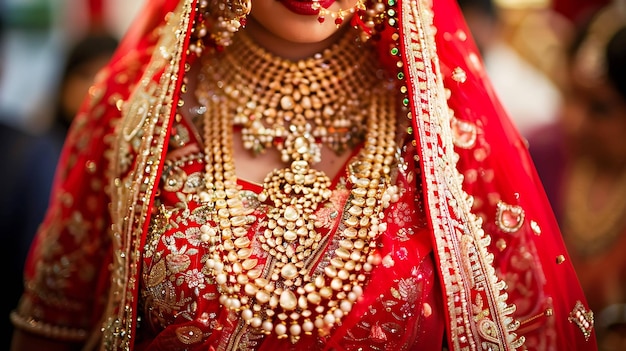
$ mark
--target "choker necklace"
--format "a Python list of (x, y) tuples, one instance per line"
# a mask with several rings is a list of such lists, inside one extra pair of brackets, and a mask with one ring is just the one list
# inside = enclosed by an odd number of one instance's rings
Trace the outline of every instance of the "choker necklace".
[[(209, 256), (206, 262), (206, 274), (216, 282), (220, 296), (219, 302), (231, 312), (238, 313), (248, 327), (296, 343), (302, 335), (309, 335), (315, 332), (324, 337), (349, 312), (362, 294), (367, 275), (380, 260), (375, 251), (378, 238), (386, 229), (383, 210), (398, 199), (398, 191), (392, 180), (392, 170), (397, 162), (396, 123), (396, 106), (393, 91), (385, 88), (375, 77), (374, 58), (367, 55), (364, 49), (349, 53), (357, 48), (348, 45), (349, 39), (343, 41), (320, 57), (295, 63), (264, 55), (247, 41), (228, 47), (226, 52), (204, 61), (203, 72), (200, 76), (196, 93), (199, 102), (206, 107), (203, 125), (205, 148), (205, 188), (199, 191), (197, 198), (208, 211), (208, 222), (200, 227), (202, 241), (209, 246)], [(284, 123), (288, 130), (281, 134), (290, 166), (267, 174), (258, 200), (266, 204), (267, 218), (263, 220), (265, 230), (251, 234), (251, 224), (258, 221), (253, 209), (245, 206), (246, 193), (238, 186), (234, 163), (233, 138), (234, 116), (245, 119), (244, 111), (255, 115), (260, 119), (249, 118), (249, 122), (257, 122), (275, 111), (278, 101), (293, 96), (296, 105), (302, 105), (302, 96), (298, 99), (293, 95), (316, 82), (322, 84), (319, 106), (313, 105), (292, 119), (272, 114), (272, 123)], [(324, 237), (317, 230), (324, 218), (316, 219), (316, 213), (331, 197), (330, 180), (323, 172), (310, 168), (314, 158), (310, 153), (319, 129), (328, 129), (336, 116), (321, 113), (327, 108), (358, 114), (338, 114), (339, 118), (356, 118), (363, 127), (346, 127), (347, 134), (355, 128), (365, 133), (365, 145), (348, 166), (349, 196), (337, 231)], [(260, 136), (276, 139), (278, 135), (253, 132), (255, 128), (243, 126), (248, 129), (247, 141), (265, 148), (268, 142)], [(363, 80), (352, 90), (347, 90), (335, 81), (356, 82), (355, 76)], [(285, 77), (292, 77), (292, 82), (284, 85), (296, 89), (285, 91), (277, 87)], [(318, 262), (319, 250), (332, 245), (324, 260)], [(326, 68), (312, 69), (307, 64), (322, 62)], [(339, 59), (344, 53), (347, 58), (368, 57), (367, 61)], [(270, 92), (259, 91), (259, 87), (266, 87)], [(322, 134), (321, 139), (330, 138), (329, 134)], [(338, 75), (334, 79), (326, 70)]]
[(238, 33), (238, 40), (220, 56), (207, 57), (203, 63), (203, 78), (208, 86), (220, 86), (220, 93), (226, 96), (225, 102), (234, 113), (234, 125), (240, 126), (244, 147), (256, 154), (264, 152), (267, 148), (275, 147), (280, 151), (283, 162), (288, 162), (293, 159), (304, 159), (316, 164), (321, 158), (321, 144), (325, 144), (337, 154), (351, 148), (362, 141), (367, 111), (361, 107), (370, 99), (374, 85), (379, 82), (377, 60), (373, 50), (364, 50), (354, 37), (346, 34), (337, 44), (310, 58), (294, 62), (277, 57), (255, 44), (243, 33)]

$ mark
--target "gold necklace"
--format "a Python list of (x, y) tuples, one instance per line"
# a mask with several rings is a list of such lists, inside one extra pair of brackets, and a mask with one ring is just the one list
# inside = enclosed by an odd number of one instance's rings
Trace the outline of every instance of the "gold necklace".
[(354, 37), (347, 35), (337, 44), (308, 59), (292, 62), (275, 56), (256, 45), (243, 33), (239, 33), (238, 38), (222, 57), (210, 56), (205, 59), (203, 77), (210, 86), (223, 85), (221, 91), (226, 94), (226, 102), (235, 111), (234, 124), (242, 127), (243, 146), (257, 155), (271, 146), (280, 150), (284, 163), (298, 156), (313, 163), (319, 162), (321, 158), (320, 144), (324, 143), (338, 154), (362, 141), (367, 111), (361, 108), (362, 104), (370, 98), (372, 86), (377, 82), (374, 52), (362, 50)]
[[(298, 127), (290, 129), (295, 151), (289, 155), (290, 167), (274, 170), (265, 178), (263, 190), (257, 200), (271, 202), (267, 215), (267, 228), (253, 239), (249, 238), (249, 225), (258, 219), (251, 214), (254, 210), (245, 206), (242, 199), (246, 196), (238, 186), (233, 157), (233, 116), (241, 112), (239, 104), (246, 104), (245, 99), (233, 104), (233, 96), (243, 96), (227, 88), (246, 86), (241, 79), (260, 80), (249, 73), (229, 76), (231, 82), (213, 79), (222, 69), (232, 71), (235, 57), (244, 58), (239, 52), (224, 55), (225, 67), (217, 56), (200, 76), (197, 92), (198, 101), (207, 107), (203, 128), (205, 143), (205, 188), (199, 192), (198, 198), (212, 213), (212, 220), (216, 225), (205, 224), (201, 228), (201, 239), (209, 245), (210, 257), (206, 260), (207, 274), (217, 282), (221, 304), (231, 311), (239, 313), (244, 321), (252, 328), (297, 342), (302, 335), (316, 332), (323, 336), (349, 312), (362, 293), (366, 277), (378, 260), (374, 251), (378, 236), (387, 229), (382, 210), (398, 198), (396, 186), (392, 185), (391, 170), (397, 160), (395, 100), (391, 91), (375, 84), (376, 67), (368, 61), (361, 65), (350, 61), (352, 74), (371, 77), (363, 81), (372, 83), (357, 91), (369, 91), (367, 99), (359, 101), (359, 119), (366, 122), (365, 145), (347, 170), (352, 186), (343, 217), (333, 240), (337, 245), (324, 267), (317, 268), (312, 259), (325, 241), (317, 230), (315, 211), (331, 197), (330, 181), (326, 174), (311, 168), (312, 158), (307, 156), (311, 141)], [(304, 65), (272, 58), (273, 63), (310, 82), (312, 71), (299, 69)], [(264, 253), (253, 255), (253, 240), (258, 240)], [(246, 67), (260, 67), (267, 62), (253, 63), (246, 60)], [(285, 76), (275, 67), (272, 71), (277, 80)], [(267, 55), (256, 55), (257, 60), (267, 61)], [(336, 49), (343, 53), (341, 43)], [(233, 51), (242, 46), (232, 45)], [(250, 72), (264, 72), (251, 68)], [(337, 103), (331, 97), (328, 103)]]

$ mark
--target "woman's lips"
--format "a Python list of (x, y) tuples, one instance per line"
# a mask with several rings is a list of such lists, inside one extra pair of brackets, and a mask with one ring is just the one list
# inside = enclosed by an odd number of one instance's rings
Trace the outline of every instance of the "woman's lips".
[(305, 1), (297, 0), (278, 0), (289, 10), (297, 14), (302, 15), (318, 15), (321, 7), (326, 8), (330, 7), (336, 0), (323, 0), (317, 1), (303, 0)]

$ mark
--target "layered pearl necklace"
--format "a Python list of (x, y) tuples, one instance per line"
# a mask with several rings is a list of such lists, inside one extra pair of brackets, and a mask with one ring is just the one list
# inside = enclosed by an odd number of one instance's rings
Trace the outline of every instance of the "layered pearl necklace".
[[(203, 124), (205, 147), (205, 187), (197, 196), (213, 214), (210, 219), (215, 225), (206, 224), (201, 227), (202, 240), (209, 245), (210, 256), (206, 262), (207, 272), (218, 285), (221, 304), (231, 311), (239, 313), (250, 327), (297, 342), (302, 334), (318, 333), (325, 336), (348, 313), (361, 296), (367, 275), (378, 261), (374, 251), (378, 236), (387, 229), (383, 219), (383, 209), (398, 198), (396, 187), (392, 185), (391, 172), (397, 160), (395, 100), (390, 90), (382, 86), (373, 52), (360, 47), (348, 37), (325, 52), (307, 60), (292, 62), (271, 55), (246, 40), (237, 41), (223, 53), (205, 58), (196, 93), (198, 101), (207, 107)], [(365, 132), (365, 143), (360, 153), (350, 164), (348, 172), (351, 189), (343, 217), (332, 239), (338, 245), (322, 268), (311, 260), (324, 244), (315, 211), (331, 197), (331, 181), (325, 173), (310, 167), (320, 159), (320, 143), (326, 143), (338, 151), (345, 149)], [(253, 238), (249, 237), (249, 224), (257, 220), (251, 208), (244, 206), (243, 194), (238, 186), (233, 157), (233, 126), (241, 124), (245, 146), (258, 152), (274, 145), (282, 152), (282, 160), (290, 165), (267, 174), (258, 200), (269, 203), (265, 230)], [(255, 239), (265, 254), (252, 255)]]

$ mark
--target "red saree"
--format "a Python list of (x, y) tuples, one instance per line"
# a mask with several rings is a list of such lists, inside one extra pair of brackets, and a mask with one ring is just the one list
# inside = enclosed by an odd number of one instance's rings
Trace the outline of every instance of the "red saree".
[[(400, 201), (387, 209), (387, 229), (380, 239), (381, 263), (372, 271), (361, 299), (328, 336), (306, 336), (293, 349), (370, 350), (542, 350), (595, 350), (592, 314), (588, 309), (525, 145), (494, 95), (460, 12), (453, 0), (390, 2), (388, 25), (377, 43), (383, 64), (395, 73), (407, 123), (398, 146), (402, 150), (396, 183), (401, 190)], [(196, 1), (149, 1), (108, 67), (100, 75), (70, 132), (58, 171), (50, 209), (31, 250), (25, 273), (27, 289), (13, 318), (15, 325), (52, 337), (87, 341), (91, 349), (112, 350), (225, 350), (237, 347), (250, 350), (287, 349), (293, 345), (274, 337), (245, 332), (245, 326), (221, 309), (214, 287), (199, 272), (202, 253), (197, 244), (198, 226), (192, 215), (198, 204), (186, 202), (188, 214), (163, 212), (175, 206), (180, 189), (170, 177), (175, 155), (187, 157), (179, 168), (188, 176), (203, 169), (201, 162), (176, 147), (193, 147), (193, 137), (177, 146), (171, 140), (187, 127), (175, 116), (186, 65), (193, 61), (195, 54), (187, 54)], [(335, 180), (332, 202), (339, 213), (345, 200), (340, 179)], [(158, 224), (163, 219), (185, 224), (175, 230)]]

